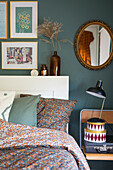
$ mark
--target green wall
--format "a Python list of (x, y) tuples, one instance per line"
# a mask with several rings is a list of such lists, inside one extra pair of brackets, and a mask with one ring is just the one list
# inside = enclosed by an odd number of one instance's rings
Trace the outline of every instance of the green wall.
[[(103, 69), (98, 71), (92, 71), (85, 68), (79, 63), (74, 52), (74, 47), (69, 44), (65, 43), (61, 45), (61, 51), (58, 51), (58, 53), (61, 58), (61, 75), (68, 75), (70, 78), (70, 99), (73, 100), (78, 99), (78, 102), (76, 108), (72, 113), (70, 120), (70, 133), (79, 143), (79, 120), (80, 110), (87, 108), (95, 108), (100, 109), (102, 100), (89, 95), (85, 92), (87, 88), (96, 84), (97, 80), (103, 80), (103, 85), (106, 92), (107, 98), (105, 104), (105, 109), (113, 109), (113, 91), (112, 87), (113, 79), (112, 74), (113, 76), (113, 60), (110, 65)], [(90, 20), (102, 20), (105, 22), (113, 29), (113, 19), (112, 15), (113, 7), (113, 0), (39, 0), (39, 23), (42, 23), (44, 17), (48, 18), (49, 16), (53, 21), (57, 21), (62, 23), (64, 32), (62, 32), (60, 38), (65, 38), (73, 42), (74, 42), (74, 38), (77, 31), (80, 26), (86, 22)], [(39, 70), (42, 64), (46, 63), (49, 71), (49, 61), (50, 57), (53, 53), (53, 49), (49, 45), (45, 43), (39, 42), (38, 61)], [(113, 167), (113, 161), (89, 161), (89, 164), (93, 170), (103, 170), (109, 167), (109, 170)], [(29, 75), (31, 71), (25, 70), (0, 70), (0, 75)], [(8, 37), (9, 37), (9, 30), (8, 32)], [(33, 38), (32, 41), (36, 41)], [(8, 38), (9, 41), (11, 40)], [(6, 41), (8, 40), (3, 40)]]

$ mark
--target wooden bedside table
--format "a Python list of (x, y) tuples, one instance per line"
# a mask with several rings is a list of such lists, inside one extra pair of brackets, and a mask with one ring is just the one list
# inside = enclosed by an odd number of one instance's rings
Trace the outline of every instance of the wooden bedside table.
[[(109, 153), (110, 154), (106, 153), (87, 153), (85, 152), (85, 148), (83, 144), (82, 143), (82, 127), (84, 123), (87, 123), (87, 120), (94, 117), (99, 117), (100, 111), (100, 110), (87, 109), (83, 109), (82, 111), (81, 109), (80, 116), (80, 147), (83, 151), (86, 156), (86, 159), (91, 160), (113, 160), (113, 154)], [(102, 116), (101, 118), (105, 120), (108, 124), (113, 124), (113, 110), (103, 110), (102, 112)]]

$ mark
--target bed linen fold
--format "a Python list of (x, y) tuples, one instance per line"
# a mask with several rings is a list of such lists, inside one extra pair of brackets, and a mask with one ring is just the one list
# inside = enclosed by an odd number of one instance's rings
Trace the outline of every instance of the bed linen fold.
[[(0, 160), (3, 163), (1, 164), (0, 165), (0, 170), (7, 162), (8, 158), (9, 160), (10, 154), (8, 155), (9, 149), (11, 152), (11, 149), (15, 156), (15, 150), (16, 150), (20, 153), (27, 152), (23, 150), (25, 149), (34, 150), (33, 154), (34, 153), (37, 154), (40, 152), (36, 149), (43, 149), (43, 147), (45, 147), (44, 149), (49, 149), (49, 153), (53, 153), (52, 148), (56, 149), (56, 153), (58, 153), (58, 152), (64, 155), (64, 151), (70, 158), (69, 154), (73, 155), (72, 156), (72, 160), (73, 158), (76, 160), (78, 167), (78, 169), (84, 170), (88, 170), (90, 169), (86, 160), (82, 152), (73, 137), (66, 133), (65, 132), (52, 129), (41, 128), (26, 126), (28, 125), (24, 125), (9, 123), (5, 121), (0, 119), (0, 154), (2, 155), (5, 153), (7, 155), (4, 160), (5, 161)], [(40, 164), (36, 162), (32, 162), (31, 164), (27, 165), (22, 169), (31, 169), (36, 168), (36, 164)], [(46, 168), (49, 169), (48, 164)]]

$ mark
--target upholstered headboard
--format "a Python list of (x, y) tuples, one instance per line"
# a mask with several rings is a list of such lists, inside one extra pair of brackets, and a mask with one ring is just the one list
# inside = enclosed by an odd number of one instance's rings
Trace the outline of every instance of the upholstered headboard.
[(12, 90), (16, 91), (16, 97), (18, 97), (20, 93), (33, 94), (41, 94), (42, 97), (65, 99), (68, 99), (69, 97), (69, 77), (67, 76), (0, 76), (0, 90)]

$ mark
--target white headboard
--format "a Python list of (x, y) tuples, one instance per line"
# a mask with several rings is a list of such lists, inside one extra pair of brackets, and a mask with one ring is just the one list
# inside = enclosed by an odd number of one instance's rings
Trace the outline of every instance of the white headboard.
[(16, 91), (16, 97), (20, 96), (18, 95), (23, 93), (26, 94), (32, 94), (36, 95), (37, 94), (41, 94), (42, 97), (52, 98), (67, 99), (69, 98), (69, 76), (0, 76), (0, 90), (11, 90)]
[[(16, 97), (19, 97), (21, 93), (22, 94), (35, 94), (33, 95), (41, 94), (41, 97), (51, 98), (68, 99), (69, 99), (69, 76), (0, 76), (0, 90), (16, 91)], [(67, 134), (68, 132), (68, 123), (67, 125)]]

